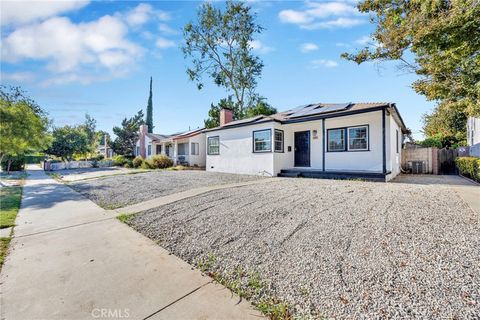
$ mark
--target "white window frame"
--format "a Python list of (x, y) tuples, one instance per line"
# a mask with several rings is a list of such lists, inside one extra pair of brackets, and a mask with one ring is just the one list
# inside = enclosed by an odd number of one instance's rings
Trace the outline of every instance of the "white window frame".
[(199, 155), (199, 143), (191, 142), (191, 155)]
[[(272, 130), (270, 129), (262, 129), (260, 130), (256, 130), (252, 132), (253, 146), (253, 153), (267, 153), (272, 151)], [(263, 132), (268, 132), (268, 135), (267, 135), (269, 138), (268, 143), (269, 141), (269, 148), (266, 150), (257, 150), (257, 143), (255, 140), (255, 135), (258, 133), (265, 133)], [(257, 142), (260, 143), (262, 142)]]
[[(188, 156), (189, 154), (189, 145), (186, 141), (185, 143), (178, 143), (177, 146), (177, 150), (178, 156)], [(184, 152), (185, 153), (180, 154), (180, 146), (181, 144)], [(185, 146), (186, 144), (186, 148)]]
[[(207, 138), (207, 154), (210, 155), (219, 155), (220, 153), (220, 140), (219, 136), (212, 136)], [(215, 147), (218, 146), (218, 150), (217, 151), (212, 153), (211, 150), (212, 144), (211, 146), (211, 141), (215, 141), (214, 140), (218, 141), (218, 145), (214, 145)]]
[[(274, 132), (273, 144), (274, 146), (274, 151), (279, 153), (283, 153), (284, 151), (284, 131), (279, 129), (275, 129)], [(281, 134), (281, 140), (277, 140), (276, 138), (276, 134), (279, 133)], [(278, 141), (279, 142), (281, 143), (281, 149), (277, 149), (276, 146)]]
[[(347, 139), (345, 131), (345, 128), (330, 128), (332, 129), (327, 129), (327, 152), (342, 152), (346, 151), (346, 143), (348, 142)], [(330, 146), (330, 135), (331, 131), (342, 131), (343, 133), (343, 137), (342, 142), (343, 140), (342, 148), (340, 149), (331, 149)]]
[[(367, 125), (362, 125), (358, 126), (354, 126), (348, 127), (346, 128), (347, 132), (347, 137), (348, 135), (347, 142), (347, 150), (350, 151), (368, 151), (369, 149), (369, 126)], [(353, 129), (358, 129), (360, 128), (365, 128), (365, 137), (366, 147), (364, 148), (351, 148), (350, 145), (351, 138), (350, 137), (350, 130)], [(358, 139), (364, 139), (362, 138), (352, 138), (353, 140)]]
[(147, 147), (147, 156), (151, 156), (152, 152), (152, 146), (150, 143)]

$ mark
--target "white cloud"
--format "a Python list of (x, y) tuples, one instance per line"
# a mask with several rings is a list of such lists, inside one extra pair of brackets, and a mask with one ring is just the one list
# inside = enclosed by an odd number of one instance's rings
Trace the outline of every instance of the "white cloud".
[(157, 48), (164, 49), (172, 47), (175, 47), (176, 45), (174, 41), (162, 37), (158, 37), (160, 38), (157, 38), (156, 45)]
[(300, 48), (301, 52), (306, 53), (307, 53), (318, 50), (320, 48), (314, 43), (303, 43)]
[(160, 23), (158, 27), (159, 31), (160, 31), (166, 34), (175, 35), (180, 33), (180, 31), (172, 28), (166, 24), (164, 23)]
[(373, 40), (368, 36), (364, 36), (360, 38), (355, 41), (355, 43), (362, 45), (366, 45)]
[(140, 26), (152, 20), (167, 21), (171, 18), (169, 13), (164, 11), (155, 9), (149, 4), (141, 3), (134, 8), (130, 10), (123, 15), (125, 20), (129, 26), (136, 27)]
[(314, 19), (313, 17), (304, 12), (292, 10), (283, 10), (279, 13), (279, 17), (282, 22), (287, 23), (300, 24), (304, 24), (311, 23)]
[(265, 54), (270, 52), (274, 50), (274, 48), (268, 46), (263, 43), (259, 40), (254, 40), (249, 42), (249, 44), (253, 51), (255, 51), (261, 54)]
[(137, 26), (142, 25), (147, 22), (150, 18), (153, 12), (153, 7), (148, 4), (142, 3), (137, 6), (131, 10), (125, 15), (125, 19), (127, 23), (131, 26)]
[(314, 68), (322, 67), (333, 68), (338, 66), (339, 65), (337, 61), (331, 60), (322, 59), (312, 60), (312, 64)]
[(80, 67), (96, 69), (101, 66), (114, 73), (124, 73), (142, 53), (144, 49), (126, 39), (128, 29), (119, 18), (106, 15), (95, 21), (76, 24), (64, 17), (56, 17), (48, 19), (44, 22), (18, 28), (2, 40), (2, 59), (7, 62), (14, 63), (29, 59), (34, 60), (46, 61), (48, 70), (54, 73), (69, 73), (78, 71)]
[(71, 11), (77, 10), (87, 5), (90, 1), (86, 0), (55, 1), (5, 1), (1, 1), (1, 25), (19, 25), (37, 21), (39, 20), (48, 18), (53, 16)]
[(320, 29), (346, 28), (355, 26), (367, 22), (363, 19), (361, 19), (362, 14), (357, 9), (354, 4), (343, 1), (334, 1), (330, 2), (306, 2), (306, 8), (302, 10), (295, 10), (289, 9), (280, 11), (279, 16), (280, 21), (284, 23), (289, 23), (298, 25), (300, 28), (309, 30)]
[(11, 72), (13, 73), (2, 72), (0, 77), (2, 81), (24, 82), (29, 81), (35, 79), (35, 75), (33, 73), (29, 72)]
[(355, 43), (361, 45), (365, 47), (378, 47), (380, 44), (374, 39), (370, 36), (364, 36), (360, 38), (356, 40), (355, 39)]

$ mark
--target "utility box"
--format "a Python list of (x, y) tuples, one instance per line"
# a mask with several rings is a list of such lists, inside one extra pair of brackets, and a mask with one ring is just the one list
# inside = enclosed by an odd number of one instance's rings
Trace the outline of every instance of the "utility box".
[(426, 171), (426, 165), (425, 161), (410, 161), (409, 164), (411, 171), (414, 174), (424, 174)]

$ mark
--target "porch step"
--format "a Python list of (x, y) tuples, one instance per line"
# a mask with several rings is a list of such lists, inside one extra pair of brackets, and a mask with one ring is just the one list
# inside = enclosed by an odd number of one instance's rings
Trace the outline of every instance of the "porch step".
[(296, 177), (311, 178), (328, 179), (351, 180), (359, 179), (368, 181), (385, 182), (386, 175), (389, 174), (364, 172), (350, 172), (332, 171), (310, 170), (302, 170), (288, 169), (284, 169), (277, 175), (280, 177)]
[(283, 172), (283, 169), (282, 172), (278, 174), (278, 177), (300, 177), (301, 175), (301, 173), (299, 172)]

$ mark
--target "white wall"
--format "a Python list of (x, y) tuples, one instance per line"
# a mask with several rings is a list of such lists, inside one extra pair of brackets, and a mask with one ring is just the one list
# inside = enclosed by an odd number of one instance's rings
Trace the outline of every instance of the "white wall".
[[(188, 150), (189, 156), (189, 164), (192, 166), (196, 165), (201, 167), (205, 167), (206, 163), (206, 148), (205, 150), (206, 142), (206, 137), (204, 133), (203, 133), (196, 135), (188, 139), (189, 143), (189, 152)], [(192, 155), (191, 152), (192, 149), (191, 144), (194, 143), (198, 143), (199, 145), (199, 154), (197, 155)]]
[[(145, 149), (147, 157), (147, 158), (151, 158), (153, 156), (155, 152), (154, 147), (152, 144), (152, 140), (147, 136), (145, 136)], [(148, 145), (151, 145), (152, 151), (150, 156), (148, 156)], [(139, 138), (136, 143), (136, 148), (139, 147), (140, 147), (140, 139), (142, 138)], [(135, 148), (134, 152), (136, 156), (140, 155), (140, 152), (138, 155)]]
[[(294, 160), (295, 150), (294, 140), (295, 132), (306, 131), (310, 131), (310, 168), (321, 170), (322, 168), (322, 150), (323, 146), (322, 137), (322, 120), (317, 120), (313, 121), (291, 124), (286, 124), (282, 125), (278, 123), (275, 123), (275, 128), (284, 131), (284, 153), (274, 153), (275, 161), (274, 167), (276, 176), (282, 169), (287, 169), (294, 168)], [(317, 129), (317, 137), (315, 140), (313, 131)], [(292, 151), (288, 152), (288, 150), (289, 145)]]
[(383, 152), (382, 129), (382, 111), (371, 112), (335, 118), (325, 119), (325, 125), (326, 129), (367, 125), (369, 126), (369, 151), (325, 152), (325, 169), (335, 171), (357, 171), (382, 172), (383, 168)]
[[(386, 115), (386, 130), (387, 134), (386, 139), (387, 161), (386, 166), (388, 171), (392, 172), (386, 179), (390, 179), (394, 177), (400, 173), (401, 162), (402, 144), (402, 131), (400, 127), (393, 117), (392, 115)], [(398, 154), (397, 151), (397, 142), (396, 140), (397, 136), (396, 132), (398, 131)]]
[(467, 120), (467, 144), (468, 146), (472, 146), (480, 143), (480, 118), (469, 117)]
[(253, 130), (272, 129), (273, 136), (273, 122), (267, 122), (267, 123), (208, 132), (207, 131), (205, 139), (208, 139), (208, 137), (219, 136), (220, 146), (220, 155), (206, 155), (206, 170), (210, 171), (236, 173), (242, 174), (265, 175), (274, 175), (273, 160), (273, 152), (257, 153), (253, 153)]

